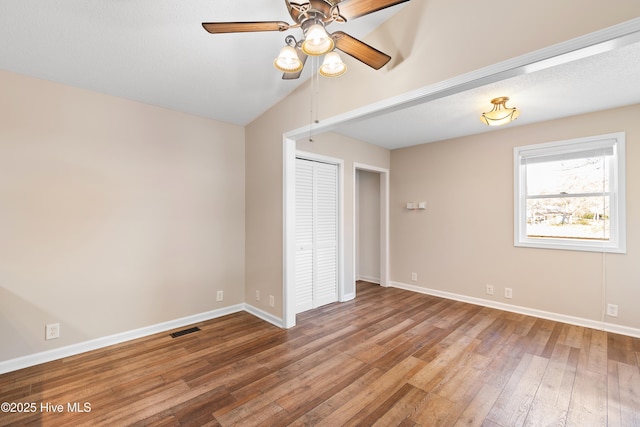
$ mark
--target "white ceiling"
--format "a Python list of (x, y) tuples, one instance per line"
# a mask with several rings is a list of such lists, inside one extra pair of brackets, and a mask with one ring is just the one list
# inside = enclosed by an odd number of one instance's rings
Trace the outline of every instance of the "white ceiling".
[[(283, 0), (63, 0), (51, 1), (29, 0), (0, 0), (0, 68), (6, 70), (235, 124), (246, 125), (290, 93), (308, 77), (309, 69), (296, 81), (284, 81), (271, 64), (289, 33), (298, 37), (299, 28), (282, 33), (272, 32), (210, 35), (201, 26), (201, 22), (280, 20), (291, 23)], [(544, 120), (640, 102), (640, 42), (608, 52), (479, 87), (390, 113), (340, 124), (335, 132), (390, 148), (396, 148), (494, 130), (480, 122), (479, 114), (490, 109), (490, 98), (507, 95), (512, 99), (507, 105), (521, 109), (520, 119), (508, 126), (517, 126)], [(405, 5), (400, 5), (330, 28), (343, 30), (361, 39)], [(237, 52), (252, 52), (242, 56)]]
[(382, 115), (343, 123), (336, 129), (338, 133), (392, 149), (498, 130), (503, 128), (490, 127), (480, 121), (480, 114), (493, 108), (489, 100), (501, 96), (510, 96), (507, 107), (517, 107), (521, 112), (519, 118), (507, 126), (512, 127), (622, 106), (640, 103), (640, 43), (636, 42), (609, 51), (507, 79)]
[[(52, 1), (32, 0), (0, 0), (0, 68), (6, 70), (235, 124), (246, 125), (289, 94), (309, 76), (309, 69), (296, 81), (282, 81), (282, 75), (272, 65), (289, 33), (300, 39), (301, 29), (295, 29), (284, 32), (270, 32), (211, 35), (202, 28), (201, 23), (215, 21), (283, 21), (292, 23), (284, 0), (61, 0)], [(357, 38), (362, 38), (406, 5), (402, 4), (354, 20), (346, 24), (333, 23), (329, 30), (340, 29)]]

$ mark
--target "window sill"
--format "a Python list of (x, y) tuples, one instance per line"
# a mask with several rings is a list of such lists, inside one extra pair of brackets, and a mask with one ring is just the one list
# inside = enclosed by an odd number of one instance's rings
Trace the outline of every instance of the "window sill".
[(621, 245), (616, 245), (610, 242), (604, 242), (600, 243), (596, 242), (589, 242), (577, 241), (569, 239), (554, 239), (551, 238), (547, 239), (528, 239), (521, 239), (513, 243), (515, 247), (520, 247), (546, 249), (580, 251), (606, 253), (615, 253), (626, 254), (626, 247), (622, 247)]

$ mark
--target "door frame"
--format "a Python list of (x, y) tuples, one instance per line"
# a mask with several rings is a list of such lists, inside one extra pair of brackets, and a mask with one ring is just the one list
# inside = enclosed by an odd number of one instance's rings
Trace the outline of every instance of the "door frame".
[[(336, 258), (337, 301), (345, 301), (344, 282), (344, 263), (343, 261), (344, 247), (344, 160), (324, 155), (297, 150), (295, 158), (305, 160), (330, 164), (336, 166), (337, 180), (336, 196), (337, 200), (337, 227)], [(295, 286), (291, 286), (294, 291), (294, 299), (295, 297)]]
[(284, 263), (283, 268), (284, 272), (283, 295), (283, 328), (289, 328), (295, 326), (296, 309), (295, 304), (295, 270), (296, 266), (295, 259), (296, 238), (295, 225), (295, 191), (296, 181), (295, 172), (296, 158), (332, 164), (337, 166), (338, 233), (337, 252), (337, 277), (338, 301), (345, 301), (344, 276), (344, 166), (344, 160), (320, 154), (295, 149), (295, 139), (284, 138), (284, 169), (285, 173), (284, 180), (284, 222), (283, 226), (284, 238)]
[(389, 257), (389, 179), (389, 169), (379, 167), (360, 163), (354, 162), (353, 169), (353, 243), (353, 261), (354, 265), (353, 270), (354, 275), (353, 281), (357, 280), (356, 267), (357, 260), (356, 255), (357, 211), (356, 207), (357, 199), (357, 181), (356, 177), (358, 169), (359, 170), (377, 173), (380, 175), (380, 286), (388, 287), (390, 278)]
[[(344, 160), (318, 154), (296, 150), (296, 137), (303, 136), (306, 129), (283, 134), (283, 243), (283, 311), (282, 328), (290, 328), (296, 325), (295, 292), (295, 250), (296, 246), (295, 219), (295, 181), (296, 157), (304, 158), (338, 164), (338, 193), (339, 213), (338, 226), (339, 230), (338, 253), (338, 300), (342, 302), (355, 298), (355, 253), (352, 256), (352, 271), (354, 275), (350, 278), (354, 284), (354, 293), (345, 293), (344, 232), (345, 228), (344, 207)], [(389, 286), (390, 271), (389, 266), (389, 169), (354, 162), (351, 173), (355, 184), (356, 169), (371, 171), (381, 173), (381, 213), (381, 246), (380, 250), (381, 276), (381, 286)], [(353, 190), (354, 215), (351, 219), (353, 233), (355, 233), (355, 186)], [(355, 235), (353, 242), (355, 252)]]

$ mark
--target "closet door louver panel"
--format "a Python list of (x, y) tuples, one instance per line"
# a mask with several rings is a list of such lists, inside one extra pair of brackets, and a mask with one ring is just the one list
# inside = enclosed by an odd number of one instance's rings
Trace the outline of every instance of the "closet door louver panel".
[(296, 164), (296, 273), (296, 312), (301, 312), (313, 308), (313, 224), (314, 220), (313, 215), (313, 163), (297, 159)]
[(337, 301), (338, 229), (337, 166), (323, 163), (297, 159), (296, 164), (296, 312), (300, 312), (326, 304)]
[(336, 165), (316, 163), (315, 176), (315, 202), (315, 266), (314, 289), (314, 306), (319, 306), (333, 302), (337, 300), (337, 242), (338, 233), (337, 226), (337, 169)]

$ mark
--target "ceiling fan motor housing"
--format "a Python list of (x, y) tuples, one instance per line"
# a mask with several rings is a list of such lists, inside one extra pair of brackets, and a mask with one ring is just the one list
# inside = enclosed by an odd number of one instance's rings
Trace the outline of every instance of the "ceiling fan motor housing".
[(336, 20), (344, 23), (344, 19), (339, 14), (338, 7), (325, 0), (310, 0), (309, 2), (301, 5), (296, 3), (289, 3), (290, 7), (290, 14), (294, 20), (298, 23), (306, 34), (306, 29), (313, 24), (319, 24), (325, 26)]

